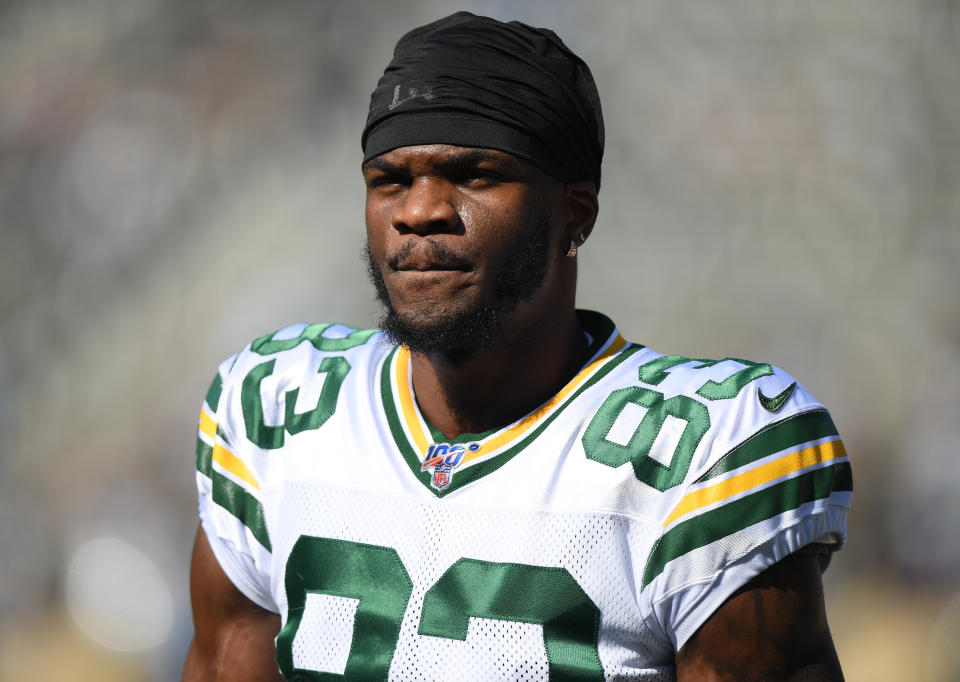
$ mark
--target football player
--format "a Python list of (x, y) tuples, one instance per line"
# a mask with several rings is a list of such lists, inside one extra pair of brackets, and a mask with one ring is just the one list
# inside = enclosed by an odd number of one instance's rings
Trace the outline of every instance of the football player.
[(379, 332), (335, 324), (298, 324), (258, 338), (220, 366), (202, 406), (196, 462), (201, 524), (193, 553), (191, 586), (196, 633), (185, 663), (183, 680), (318, 680), (336, 676), (362, 680), (707, 680), (843, 679), (824, 612), (821, 575), (827, 557), (843, 543), (852, 481), (844, 447), (826, 409), (788, 374), (768, 364), (733, 358), (712, 360), (666, 355), (624, 339), (607, 316), (575, 308), (577, 253), (591, 235), (597, 213), (604, 131), (599, 99), (589, 68), (551, 31), (459, 13), (407, 33), (374, 92), (362, 140), (369, 272), (385, 311)]

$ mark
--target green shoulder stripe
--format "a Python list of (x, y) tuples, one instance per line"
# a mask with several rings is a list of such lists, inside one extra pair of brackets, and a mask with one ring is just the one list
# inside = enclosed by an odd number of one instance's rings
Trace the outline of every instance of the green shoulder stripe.
[(196, 470), (210, 478), (212, 471), (212, 459), (213, 447), (198, 436), (196, 448)]
[[(213, 447), (198, 436), (196, 447), (196, 469), (200, 472), (207, 476), (211, 476), (212, 467), (211, 467)], [(213, 379), (205, 396), (205, 403), (210, 415), (216, 415), (217, 409), (223, 386), (222, 379), (219, 370)], [(216, 432), (220, 433), (219, 425)]]
[(740, 531), (750, 526), (796, 508), (803, 504), (828, 497), (834, 491), (852, 491), (852, 474), (848, 462), (838, 462), (832, 465), (815, 470), (751, 494), (678, 524), (662, 536), (651, 553), (643, 574), (642, 587), (646, 586), (662, 573), (667, 563), (687, 553)]
[(263, 507), (257, 499), (243, 488), (218, 472), (214, 470), (212, 474), (213, 501), (239, 520), (250, 530), (253, 535), (268, 551), (273, 551), (266, 525)]
[(212, 414), (216, 414), (220, 397), (222, 390), (222, 378), (219, 372), (218, 372), (212, 381), (207, 393), (205, 397), (205, 401)]
[(827, 411), (819, 409), (798, 414), (767, 426), (733, 449), (696, 481), (701, 482), (731, 471), (767, 456), (812, 440), (837, 435), (837, 431)]

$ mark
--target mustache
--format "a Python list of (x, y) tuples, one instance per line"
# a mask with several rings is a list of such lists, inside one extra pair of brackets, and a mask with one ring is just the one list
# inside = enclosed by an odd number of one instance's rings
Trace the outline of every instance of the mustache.
[(402, 269), (411, 262), (428, 262), (432, 265), (441, 268), (455, 270), (473, 270), (473, 262), (459, 255), (445, 244), (429, 239), (418, 240), (410, 239), (403, 244), (397, 252), (387, 257), (385, 261), (388, 267), (395, 271)]

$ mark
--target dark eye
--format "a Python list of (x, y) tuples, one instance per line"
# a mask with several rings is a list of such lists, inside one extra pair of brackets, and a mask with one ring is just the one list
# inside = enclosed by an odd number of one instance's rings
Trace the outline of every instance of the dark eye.
[(456, 182), (464, 186), (478, 188), (499, 184), (506, 181), (506, 177), (497, 172), (488, 169), (472, 168), (461, 170), (456, 176)]
[(366, 178), (367, 187), (371, 189), (379, 189), (384, 190), (396, 188), (401, 188), (409, 185), (409, 178), (394, 174), (383, 173)]

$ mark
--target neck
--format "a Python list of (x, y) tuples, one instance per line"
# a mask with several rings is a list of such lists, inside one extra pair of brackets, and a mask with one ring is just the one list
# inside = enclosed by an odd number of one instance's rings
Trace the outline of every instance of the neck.
[(490, 349), (464, 356), (413, 353), (412, 358), (412, 374), (415, 393), (419, 407), (426, 418), (449, 439), (465, 433), (476, 433), (504, 426), (529, 413), (558, 392), (577, 372), (585, 361), (588, 345), (579, 321), (571, 307), (568, 315), (520, 328), (505, 336)]

